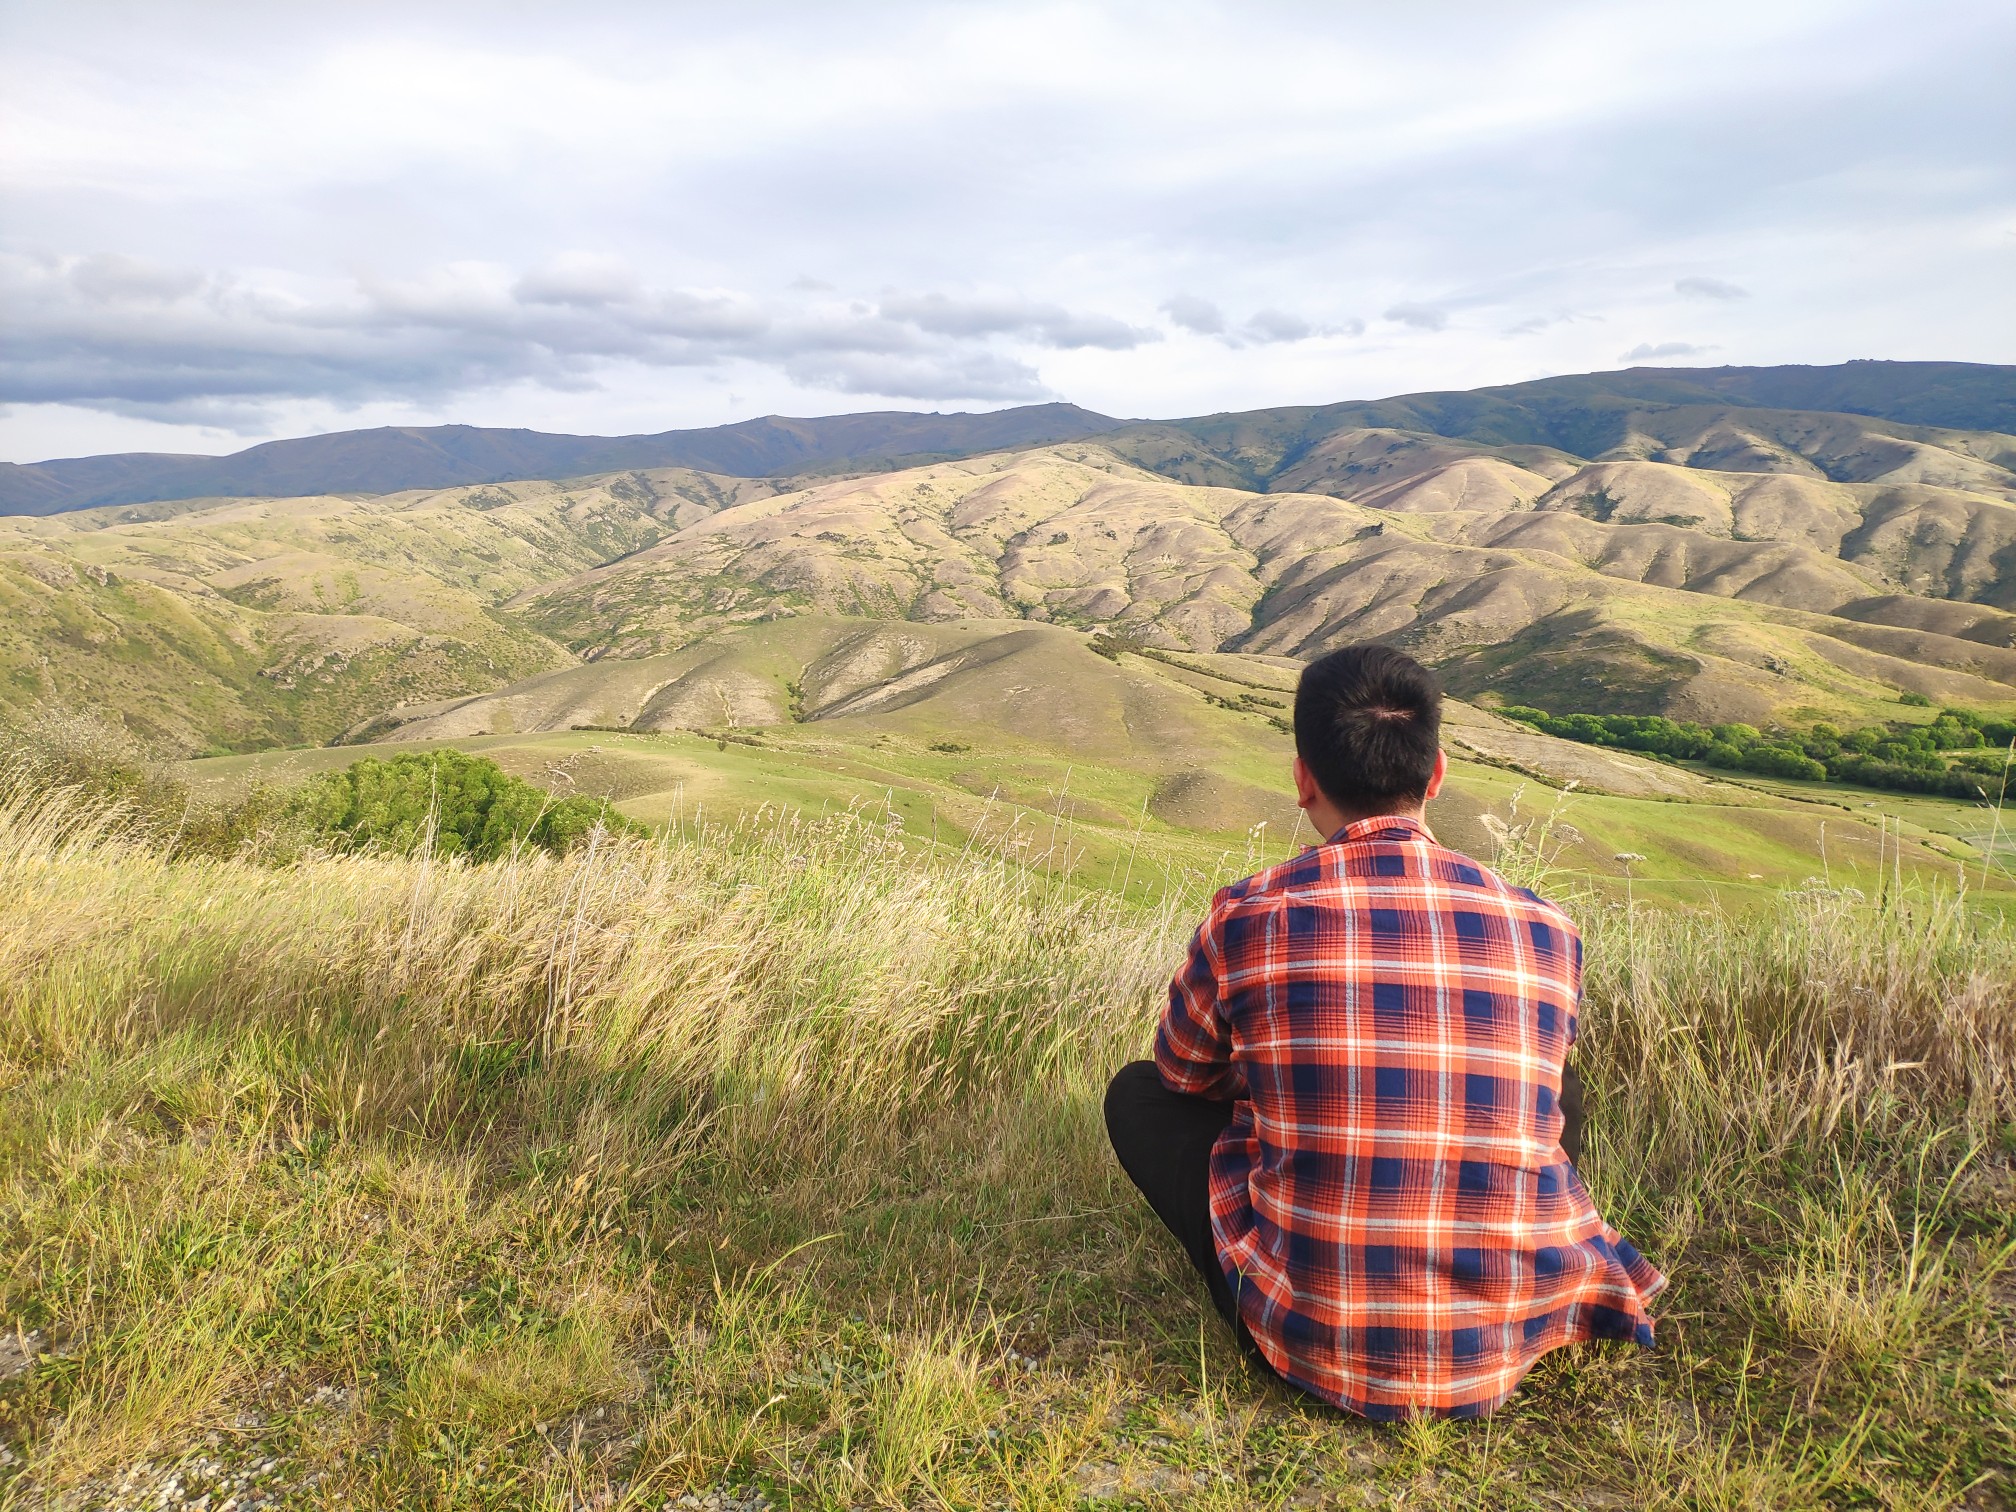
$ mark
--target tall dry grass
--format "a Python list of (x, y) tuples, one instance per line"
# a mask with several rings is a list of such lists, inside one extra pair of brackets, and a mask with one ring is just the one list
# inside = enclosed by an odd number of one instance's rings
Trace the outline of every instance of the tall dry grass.
[[(1096, 1333), (1135, 1283), (1081, 1255), (1078, 1301), (1056, 1286), (1065, 1235), (1109, 1235), (1117, 1265), (1151, 1238), (1113, 1183), (1097, 1132), (1097, 1091), (1114, 1065), (1141, 1052), (1200, 897), (1143, 910), (990, 857), (920, 858), (870, 819), (763, 816), (687, 838), (600, 840), (574, 855), (494, 864), (304, 855), (285, 865), (185, 856), (62, 793), (17, 786), (0, 803), (0, 1179), (0, 1321), (77, 1339), (75, 1365), (40, 1373), (1, 1424), (33, 1488), (73, 1487), (219, 1421), (259, 1383), (296, 1377), (377, 1383), (353, 1442), (317, 1450), (360, 1502), (458, 1505), (440, 1467), (507, 1460), (537, 1423), (680, 1383), (632, 1437), (665, 1487), (747, 1472), (805, 1477), (825, 1495), (912, 1502), (998, 1440), (977, 1437), (1002, 1403), (954, 1289), (1013, 1278)], [(2009, 1249), (1950, 1223), (1953, 1192), (2007, 1155), (2016, 1116), (2016, 935), (1957, 895), (1925, 893), (1880, 909), (1852, 895), (1804, 890), (1742, 918), (1584, 905), (1589, 987), (1580, 1048), (1593, 1099), (1587, 1178), (1616, 1221), (1669, 1266), (1720, 1234), (1777, 1257), (1718, 1296), (1731, 1318), (1845, 1370), (1894, 1369), (1937, 1326), (2003, 1327), (1954, 1304), (2006, 1272)], [(891, 1296), (768, 1288), (723, 1290), (717, 1233), (788, 1248), (877, 1212), (850, 1251), (849, 1286), (912, 1284), (914, 1308), (853, 1386), (857, 1325), (836, 1323), (828, 1375), (777, 1353), (814, 1316), (886, 1313)], [(1659, 1427), (1633, 1451), (1668, 1474), (1752, 1473)], [(815, 1431), (737, 1395), (731, 1377), (823, 1414)], [(963, 1197), (934, 1197), (934, 1161), (969, 1173)], [(1049, 1439), (1036, 1457), (1063, 1486), (1068, 1453)], [(1070, 1430), (1088, 1445), (1106, 1431), (1087, 1415)]]

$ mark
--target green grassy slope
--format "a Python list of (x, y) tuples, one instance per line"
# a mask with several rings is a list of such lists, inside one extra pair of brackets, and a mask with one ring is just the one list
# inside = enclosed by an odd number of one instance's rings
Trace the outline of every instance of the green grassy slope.
[[(748, 626), (683, 653), (565, 671), (497, 694), (420, 710), (382, 744), (223, 758), (189, 764), (199, 783), (287, 782), (371, 754), (446, 741), (559, 792), (609, 797), (633, 819), (680, 828), (757, 811), (871, 812), (909, 847), (1003, 856), (1097, 887), (1144, 898), (1183, 885), (1215, 885), (1286, 855), (1312, 838), (1287, 796), (1291, 740), (1279, 726), (1292, 693), (1294, 663), (1255, 657), (1093, 652), (1088, 636), (1056, 627), (1010, 623), (919, 626), (806, 617)], [(1964, 866), (1971, 886), (2005, 887), (2005, 865), (1982, 863), (1994, 816), (1968, 804), (1729, 780), (1546, 737), (1455, 703), (1445, 726), (1454, 776), (1431, 818), (1449, 843), (1486, 859), (1549, 872), (1549, 885), (1696, 902), (1752, 903), (1814, 879), (1879, 894), (1897, 878), (1951, 877)], [(1509, 850), (1486, 818), (1524, 830)]]

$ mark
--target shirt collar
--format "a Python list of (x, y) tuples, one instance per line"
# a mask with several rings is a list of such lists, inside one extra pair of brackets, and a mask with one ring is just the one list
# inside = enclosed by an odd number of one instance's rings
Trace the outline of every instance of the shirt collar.
[(1421, 819), (1413, 816), (1393, 814), (1373, 816), (1349, 822), (1330, 837), (1327, 843), (1340, 844), (1376, 839), (1398, 841), (1434, 840), (1432, 833)]

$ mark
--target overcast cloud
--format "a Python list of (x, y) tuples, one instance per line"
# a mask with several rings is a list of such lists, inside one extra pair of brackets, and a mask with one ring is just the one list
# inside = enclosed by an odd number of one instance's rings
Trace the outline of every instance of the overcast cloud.
[(1860, 356), (2016, 361), (2016, 10), (1996, 0), (1700, 2), (1686, 10), (1623, 4), (984, 4), (510, 4), (71, 0), (0, 8), (0, 457), (16, 460), (120, 449), (231, 450), (259, 439), (362, 425), (463, 422), (611, 434), (872, 407), (979, 408), (1057, 398), (1122, 415), (1172, 415), (1483, 384), (1632, 363), (1832, 362)]

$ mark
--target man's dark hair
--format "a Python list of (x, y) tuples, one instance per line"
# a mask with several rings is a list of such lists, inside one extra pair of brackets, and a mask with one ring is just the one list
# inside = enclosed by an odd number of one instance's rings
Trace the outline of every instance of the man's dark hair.
[(1423, 800), (1438, 754), (1442, 693), (1435, 675), (1410, 655), (1383, 644), (1352, 645), (1325, 655), (1305, 667), (1296, 691), (1294, 725), (1297, 752), (1326, 796), (1343, 810), (1374, 813)]

